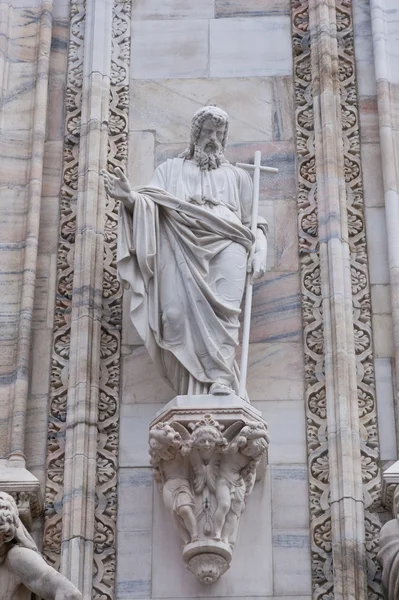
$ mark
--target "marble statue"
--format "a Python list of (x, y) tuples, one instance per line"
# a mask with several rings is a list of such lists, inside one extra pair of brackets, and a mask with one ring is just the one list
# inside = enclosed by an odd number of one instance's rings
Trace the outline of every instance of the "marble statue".
[(397, 600), (399, 597), (399, 485), (397, 485), (393, 493), (392, 506), (392, 510), (394, 518), (383, 525), (380, 532), (379, 549), (377, 557), (382, 567), (382, 582), (387, 600)]
[[(225, 395), (238, 392), (238, 369), (235, 358), (238, 341), (240, 305), (243, 297), (247, 271), (251, 272), (254, 280), (262, 276), (266, 270), (267, 224), (263, 218), (258, 217), (256, 235), (251, 232), (252, 180), (246, 171), (230, 164), (224, 157), (229, 121), (227, 113), (215, 106), (204, 106), (193, 115), (189, 148), (181, 155), (164, 162), (157, 167), (148, 186), (132, 188), (121, 169), (115, 169), (115, 175), (103, 171), (105, 188), (110, 196), (120, 201), (117, 266), (119, 277), (124, 286), (132, 289), (130, 316), (153, 361), (177, 394), (206, 394)], [(256, 245), (249, 265), (248, 258), (252, 245)]]
[(4, 492), (0, 492), (0, 600), (13, 600), (29, 590), (39, 597), (45, 600), (81, 600), (81, 594), (73, 584), (44, 561), (39, 552), (35, 543), (20, 520), (17, 507), (12, 496)]
[(161, 421), (150, 428), (150, 448), (151, 462), (155, 469), (155, 476), (163, 495), (165, 505), (171, 513), (183, 544), (183, 557), (188, 567), (204, 583), (214, 583), (229, 567), (233, 549), (235, 544), (240, 517), (254, 486), (257, 466), (267, 452), (269, 440), (265, 422), (238, 420), (225, 428), (209, 414), (205, 414), (198, 422), (185, 425), (175, 420), (169, 424)]

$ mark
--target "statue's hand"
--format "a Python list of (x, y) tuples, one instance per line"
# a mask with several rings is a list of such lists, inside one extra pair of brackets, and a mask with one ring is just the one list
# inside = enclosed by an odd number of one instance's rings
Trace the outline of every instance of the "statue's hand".
[(252, 281), (255, 281), (259, 279), (264, 275), (266, 271), (267, 249), (267, 241), (265, 236), (259, 228), (256, 235), (255, 246), (251, 264), (249, 266), (249, 272), (252, 272)]
[(104, 180), (104, 186), (107, 194), (116, 200), (119, 200), (129, 208), (131, 208), (134, 203), (134, 193), (131, 191), (130, 184), (126, 176), (118, 166), (115, 170), (115, 175), (113, 175), (104, 169), (102, 173)]

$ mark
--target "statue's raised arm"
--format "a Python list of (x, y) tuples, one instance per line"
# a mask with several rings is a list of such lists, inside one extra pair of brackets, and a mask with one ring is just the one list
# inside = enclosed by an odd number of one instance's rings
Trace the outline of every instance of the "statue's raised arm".
[[(206, 106), (195, 113), (192, 122), (189, 146), (183, 154), (158, 165), (148, 186), (131, 189), (126, 176), (117, 168), (114, 175), (104, 172), (104, 181), (107, 194), (122, 201), (118, 239), (118, 273), (122, 283), (132, 289), (131, 319), (161, 374), (178, 394), (225, 394), (238, 393), (239, 374), (235, 358), (238, 341), (240, 307), (244, 291), (247, 270), (252, 271), (254, 278), (262, 277), (266, 268), (266, 243), (267, 225), (263, 218), (258, 219), (256, 235), (251, 232), (252, 194), (252, 180), (247, 172), (230, 164), (224, 157), (229, 121), (228, 113), (214, 106)], [(254, 249), (248, 266), (248, 256), (254, 243)]]

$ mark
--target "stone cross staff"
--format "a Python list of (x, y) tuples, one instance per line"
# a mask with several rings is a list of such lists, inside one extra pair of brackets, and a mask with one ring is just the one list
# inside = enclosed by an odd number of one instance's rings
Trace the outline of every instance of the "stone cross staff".
[[(240, 369), (239, 397), (245, 397), (247, 372), (249, 345), (250, 327), (252, 304), (253, 282), (252, 273), (248, 271), (246, 284), (242, 344), (242, 351)], [(255, 151), (254, 164), (236, 163), (236, 167), (254, 171), (253, 186), (253, 198), (252, 211), (251, 232), (256, 235), (258, 213), (260, 172), (279, 173), (277, 168), (261, 166), (261, 151)], [(252, 263), (252, 258), (254, 250), (254, 245), (251, 250), (248, 262), (249, 268)]]

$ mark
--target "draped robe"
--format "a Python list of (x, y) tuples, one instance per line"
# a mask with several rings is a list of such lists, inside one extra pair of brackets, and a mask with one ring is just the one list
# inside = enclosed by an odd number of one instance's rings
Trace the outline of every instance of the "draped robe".
[[(162, 375), (178, 394), (207, 393), (211, 384), (218, 381), (238, 391), (238, 370), (234, 359), (238, 338), (240, 306), (245, 284), (247, 256), (255, 240), (250, 230), (252, 200), (252, 180), (246, 172), (227, 163), (215, 170), (203, 171), (193, 162), (175, 157), (162, 163), (155, 171), (149, 186), (135, 188), (136, 198), (131, 212), (121, 203), (118, 224), (118, 244), (117, 265), (119, 278), (124, 286), (132, 289), (130, 316), (151, 357)], [(260, 217), (258, 225), (267, 233), (267, 223)]]

